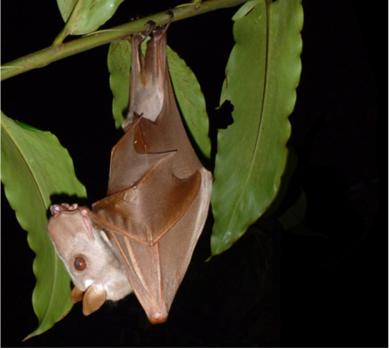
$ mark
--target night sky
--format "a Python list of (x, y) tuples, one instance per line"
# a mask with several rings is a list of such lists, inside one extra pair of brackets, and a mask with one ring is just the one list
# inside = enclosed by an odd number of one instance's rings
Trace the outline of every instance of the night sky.
[[(27, 245), (26, 234), (20, 227), (2, 192), (2, 301), (1, 346), (80, 347), (155, 346), (212, 347), (387, 347), (388, 274), (387, 201), (387, 10), (385, 2), (369, 3), (349, 0), (337, 2), (303, 0), (305, 22), (303, 32), (302, 73), (295, 110), (291, 116), (292, 134), (290, 141), (290, 175), (285, 196), (276, 210), (260, 220), (227, 252), (207, 262), (212, 221), (208, 220), (185, 278), (174, 301), (168, 322), (164, 325), (150, 326), (135, 296), (130, 296), (116, 304), (108, 303), (101, 310), (87, 318), (82, 315), (80, 305), (75, 306), (69, 315), (44, 334), (22, 343), (22, 339), (38, 325), (30, 302), (35, 281), (32, 271), (33, 254)], [(6, 115), (55, 134), (72, 155), (78, 179), (87, 187), (90, 203), (104, 197), (107, 183), (110, 150), (120, 137), (120, 131), (115, 130), (111, 114), (112, 95), (109, 88), (106, 60), (108, 46), (103, 46), (10, 79), (2, 83), (2, 109)], [(211, 124), (211, 135), (231, 121), (228, 110), (216, 112), (225, 66), (233, 43), (230, 19), (237, 9), (226, 9), (171, 24), (167, 41), (186, 61), (197, 76), (206, 98)], [(50, 45), (63, 24), (55, 1), (9, 1), (2, 1), (2, 63), (6, 62)], [(164, 1), (156, 6), (155, 1), (147, 0), (137, 7), (136, 1), (125, 1), (105, 28), (127, 22), (131, 17), (147, 15), (173, 6), (178, 2)], [(285, 231), (277, 219), (303, 192), (306, 197), (306, 216), (298, 228)]]

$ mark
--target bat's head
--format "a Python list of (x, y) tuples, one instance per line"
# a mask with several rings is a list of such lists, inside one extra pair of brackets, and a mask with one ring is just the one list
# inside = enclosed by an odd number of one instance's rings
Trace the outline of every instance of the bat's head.
[(106, 299), (111, 300), (118, 300), (132, 292), (126, 276), (122, 268), (120, 261), (113, 251), (111, 244), (105, 232), (94, 225), (90, 218), (88, 209), (84, 207), (80, 207), (76, 204), (71, 205), (65, 204), (59, 205), (52, 205), (50, 209), (52, 216), (49, 221), (48, 227), (49, 235), (59, 256), (64, 263), (71, 277), (75, 287), (72, 293), (72, 298), (74, 302), (83, 300), (83, 313), (87, 315), (99, 309)]

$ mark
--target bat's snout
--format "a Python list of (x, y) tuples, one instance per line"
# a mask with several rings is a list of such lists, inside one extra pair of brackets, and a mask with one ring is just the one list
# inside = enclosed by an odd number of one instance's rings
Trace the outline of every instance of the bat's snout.
[(99, 285), (93, 285), (88, 288), (84, 294), (83, 299), (83, 313), (86, 317), (87, 316), (96, 311), (103, 305), (106, 300), (107, 296), (107, 294), (105, 290)]
[(83, 291), (77, 287), (74, 287), (71, 293), (71, 299), (73, 303), (78, 303), (76, 302), (82, 301), (83, 307), (83, 315), (87, 316), (96, 311), (103, 305), (107, 298), (107, 294), (105, 290), (101, 286), (97, 285), (93, 285)]

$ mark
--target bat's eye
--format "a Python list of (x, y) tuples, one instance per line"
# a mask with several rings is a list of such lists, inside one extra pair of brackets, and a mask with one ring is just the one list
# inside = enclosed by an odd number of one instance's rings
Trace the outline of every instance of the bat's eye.
[(73, 264), (75, 269), (79, 271), (84, 271), (87, 266), (85, 259), (81, 256), (76, 256)]

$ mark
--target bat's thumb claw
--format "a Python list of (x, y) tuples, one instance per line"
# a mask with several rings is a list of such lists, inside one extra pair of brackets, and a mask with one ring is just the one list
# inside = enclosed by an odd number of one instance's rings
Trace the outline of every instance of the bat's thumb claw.
[(88, 288), (86, 292), (84, 293), (83, 302), (83, 313), (86, 317), (87, 316), (96, 311), (103, 305), (106, 300), (106, 291), (102, 288), (98, 286), (92, 285), (92, 286)]

